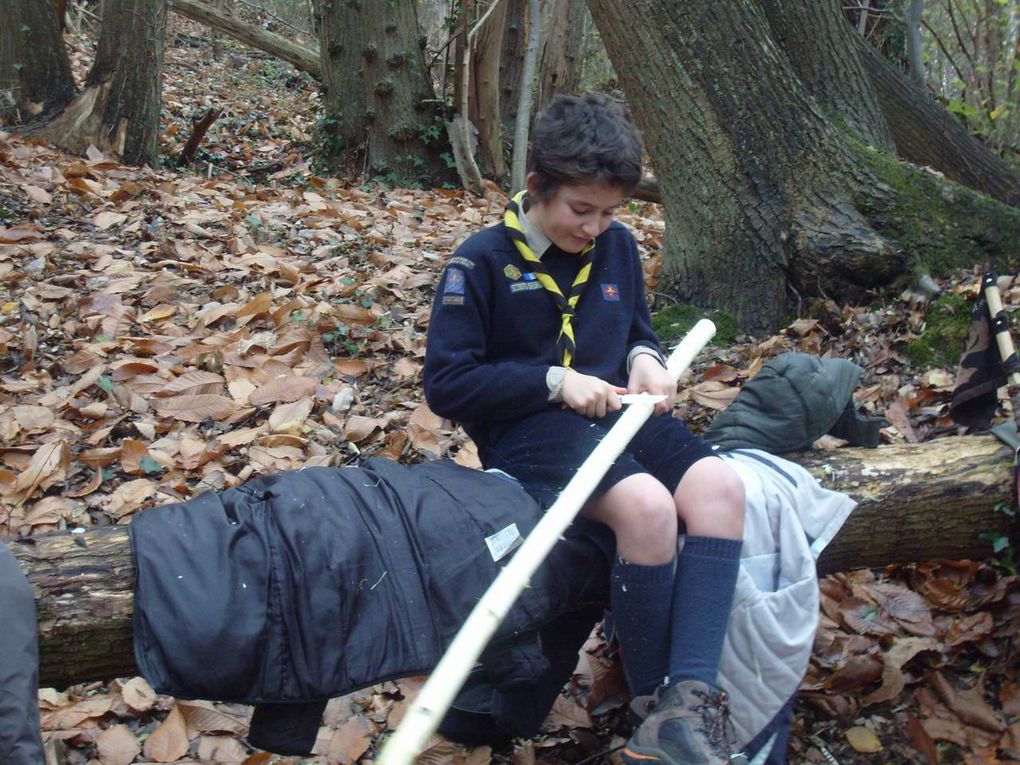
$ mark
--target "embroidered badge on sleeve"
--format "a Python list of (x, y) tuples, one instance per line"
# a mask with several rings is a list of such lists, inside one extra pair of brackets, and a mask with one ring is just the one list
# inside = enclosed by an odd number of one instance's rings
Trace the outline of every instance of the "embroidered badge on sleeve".
[(443, 305), (462, 305), (464, 302), (465, 286), (465, 277), (464, 272), (456, 268), (447, 268), (443, 289)]
[(602, 296), (605, 301), (616, 302), (620, 302), (620, 292), (618, 286), (615, 284), (607, 284), (603, 283), (601, 286)]
[(455, 268), (448, 268), (444, 285), (444, 294), (456, 294), (463, 295), (465, 291), (465, 277), (463, 272)]

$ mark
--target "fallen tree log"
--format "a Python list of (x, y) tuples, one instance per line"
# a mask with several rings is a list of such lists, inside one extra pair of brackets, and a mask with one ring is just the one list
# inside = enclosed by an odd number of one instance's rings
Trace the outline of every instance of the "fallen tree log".
[[(995, 507), (1010, 500), (1012, 452), (991, 436), (946, 438), (924, 443), (803, 454), (796, 457), (827, 487), (848, 493), (861, 503), (819, 560), (820, 573), (942, 558), (957, 559), (989, 557), (992, 545), (982, 532), (998, 535), (1010, 534), (1009, 518)], [(41, 683), (55, 685), (136, 674), (131, 644), (134, 568), (126, 527), (112, 526), (79, 533), (60, 532), (8, 542), (34, 588), (39, 616)]]
[(169, 9), (178, 14), (214, 29), (253, 48), (268, 53), (292, 64), (297, 68), (321, 80), (321, 68), (318, 48), (302, 46), (282, 36), (240, 21), (205, 3), (195, 0), (170, 0)]

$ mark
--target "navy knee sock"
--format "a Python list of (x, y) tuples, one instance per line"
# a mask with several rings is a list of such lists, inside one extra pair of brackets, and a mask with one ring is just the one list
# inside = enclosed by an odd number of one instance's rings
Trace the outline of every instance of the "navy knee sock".
[(733, 599), (743, 541), (699, 536), (687, 536), (685, 544), (677, 560), (677, 568), (672, 604), (672, 625), (669, 664), (669, 680), (671, 684), (684, 680), (698, 680), (714, 686)]
[(671, 603), (674, 586), (674, 561), (665, 564), (648, 566), (631, 563), (618, 556), (612, 572), (610, 600), (615, 628), (623, 655), (624, 673), (632, 695), (650, 694), (662, 682), (669, 668), (670, 645)]

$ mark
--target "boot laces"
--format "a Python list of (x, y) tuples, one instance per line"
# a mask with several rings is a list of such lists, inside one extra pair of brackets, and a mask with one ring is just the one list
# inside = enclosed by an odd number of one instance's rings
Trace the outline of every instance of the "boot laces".
[(691, 708), (700, 715), (701, 725), (700, 732), (705, 736), (706, 740), (712, 748), (714, 753), (728, 759), (731, 753), (729, 709), (728, 698), (725, 692), (711, 693), (698, 690), (692, 693), (701, 701)]

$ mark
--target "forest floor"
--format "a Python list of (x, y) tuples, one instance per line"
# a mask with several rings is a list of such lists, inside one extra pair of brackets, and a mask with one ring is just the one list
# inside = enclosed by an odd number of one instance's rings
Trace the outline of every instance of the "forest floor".
[[(164, 88), (163, 170), (122, 167), (97, 151), (75, 158), (0, 131), (0, 534), (19, 535), (129, 521), (138, 510), (238, 484), (261, 472), (355, 463), (369, 455), (411, 461), (444, 457), (474, 467), (478, 458), (466, 435), (426, 409), (420, 387), (423, 346), (436, 276), (458, 241), (498, 218), (506, 199), (495, 187), (482, 199), (454, 190), (364, 188), (318, 173), (311, 162), (316, 84), (272, 59), (224, 43), (220, 57), (210, 57), (208, 34), (198, 27), (172, 19)], [(791, 750), (792, 763), (962, 763), (988, 765), (1020, 761), (1020, 676), (1016, 637), (1020, 622), (1020, 583), (1006, 549), (1001, 559), (982, 562), (939, 562), (835, 575), (822, 581), (822, 612), (812, 664), (797, 702)], [(917, 343), (934, 304), (951, 313), (966, 312), (978, 289), (978, 270), (938, 284), (938, 298), (909, 293), (856, 307), (815, 300), (774, 337), (740, 336), (704, 351), (683, 388), (676, 414), (700, 431), (765, 361), (788, 350), (850, 358), (865, 370), (855, 397), (863, 411), (888, 418), (883, 440), (916, 442), (958, 431), (946, 415), (960, 337)], [(330, 702), (315, 757), (303, 759), (257, 753), (243, 739), (249, 708), (157, 697), (140, 677), (40, 691), (44, 732), (72, 765), (144, 762), (342, 763), (369, 760), (420, 686), (420, 678), (382, 684)], [(593, 637), (540, 737), (504, 750), (468, 749), (436, 739), (426, 763), (576, 763), (586, 759), (611, 761), (628, 734), (620, 675), (604, 642)], [(661, 313), (669, 301), (654, 290), (664, 222), (659, 206), (638, 203), (619, 216), (634, 231), (643, 252), (654, 312)], [(190, 169), (170, 166), (189, 135), (191, 119), (212, 106), (224, 109)], [(1020, 306), (1020, 280), (1000, 280), (1007, 307)], [(76, 42), (79, 67), (87, 57), (87, 44)], [(831, 438), (817, 448), (840, 448)]]

